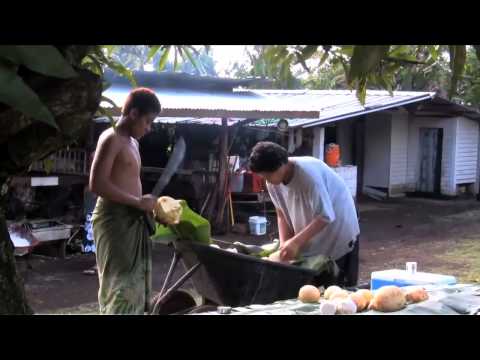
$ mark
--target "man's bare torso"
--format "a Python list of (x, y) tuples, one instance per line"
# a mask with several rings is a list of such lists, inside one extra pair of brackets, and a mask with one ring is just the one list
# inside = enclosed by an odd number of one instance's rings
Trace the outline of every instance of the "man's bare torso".
[[(113, 164), (110, 177), (110, 181), (124, 191), (134, 196), (138, 197), (142, 197), (142, 185), (140, 180), (141, 160), (138, 142), (133, 138), (120, 135), (112, 128), (110, 128), (103, 132), (99, 140), (101, 142), (110, 137), (112, 138), (112, 153), (115, 153), (118, 148), (117, 154), (113, 160)], [(111, 157), (115, 155), (107, 155)]]

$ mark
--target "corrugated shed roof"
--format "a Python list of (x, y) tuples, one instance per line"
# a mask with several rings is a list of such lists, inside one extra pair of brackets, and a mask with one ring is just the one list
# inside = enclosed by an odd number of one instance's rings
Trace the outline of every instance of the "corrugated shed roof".
[(311, 106), (319, 111), (320, 115), (318, 119), (297, 118), (288, 120), (290, 127), (310, 127), (336, 121), (343, 119), (400, 106), (433, 98), (436, 94), (432, 92), (406, 92), (402, 91), (394, 92), (392, 97), (387, 91), (371, 90), (367, 90), (366, 102), (363, 107), (358, 100), (354, 91), (344, 90), (242, 90), (235, 90), (240, 93), (249, 93), (269, 96), (279, 101), (293, 101), (300, 106)]
[(416, 115), (424, 116), (428, 116), (434, 114), (438, 116), (444, 115), (447, 116), (463, 116), (473, 120), (480, 120), (480, 113), (479, 109), (473, 107), (455, 103), (444, 98), (439, 97), (435, 97), (432, 101), (425, 102), (419, 105), (416, 110)]
[[(178, 124), (183, 125), (187, 124), (206, 125), (216, 125), (220, 126), (222, 123), (222, 118), (192, 118), (184, 117), (186, 118), (172, 117), (167, 118), (163, 117), (159, 117), (153, 122), (164, 124)], [(230, 126), (235, 125), (244, 121), (248, 119), (240, 118), (227, 118), (227, 125)]]
[[(162, 105), (161, 117), (229, 118), (266, 118), (270, 117), (319, 119), (319, 113), (314, 104), (300, 103), (295, 98), (287, 99), (261, 94), (223, 91), (200, 90), (196, 91), (181, 89), (152, 88), (157, 95)], [(122, 106), (131, 90), (130, 86), (111, 86), (102, 94), (113, 101), (118, 107)], [(112, 106), (105, 102), (102, 102), (102, 106)]]
[[(163, 110), (157, 122), (166, 123), (189, 123), (213, 125), (219, 125), (222, 118), (229, 118), (229, 126), (249, 119), (266, 119), (283, 118), (288, 120), (290, 127), (308, 127), (320, 125), (413, 103), (420, 102), (427, 104), (440, 104), (434, 92), (419, 92), (397, 91), (391, 96), (387, 91), (375, 90), (367, 90), (366, 103), (362, 106), (358, 100), (354, 91), (346, 90), (282, 90), (260, 89), (232, 89), (231, 86), (240, 84), (234, 79), (206, 79), (178, 74), (138, 74), (139, 85), (150, 85), (161, 101)], [(132, 89), (130, 84), (124, 80), (118, 83), (118, 79), (102, 94), (115, 102), (118, 106), (122, 106), (128, 94)], [(451, 108), (471, 118), (478, 117), (478, 112), (473, 112), (465, 107), (443, 100), (451, 104)], [(101, 106), (109, 106), (104, 101)], [(275, 122), (270, 122), (270, 126), (274, 126)]]
[[(222, 118), (204, 118), (182, 117), (157, 117), (153, 122), (157, 124), (176, 125), (187, 125), (191, 124), (200, 125), (215, 125), (222, 126)], [(248, 120), (243, 118), (227, 118), (227, 126), (231, 126), (239, 124)], [(110, 119), (106, 117), (99, 117), (95, 119), (95, 122), (102, 123), (110, 123)], [(120, 118), (116, 115), (113, 119), (117, 120)]]

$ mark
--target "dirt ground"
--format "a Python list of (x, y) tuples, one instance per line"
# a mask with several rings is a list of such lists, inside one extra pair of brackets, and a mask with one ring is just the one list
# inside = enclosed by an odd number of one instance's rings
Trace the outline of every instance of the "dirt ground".
[[(361, 228), (360, 263), (360, 283), (368, 282), (372, 271), (394, 268), (404, 268), (406, 261), (417, 261), (419, 271), (434, 272), (455, 275), (461, 282), (480, 282), (480, 207), (480, 203), (474, 199), (437, 200), (416, 198), (401, 198), (380, 202), (369, 199), (359, 199), (360, 224)], [(98, 280), (96, 276), (85, 276), (82, 272), (95, 264), (95, 258), (91, 255), (75, 255), (63, 260), (31, 255), (30, 259), (18, 258), (17, 265), (24, 279), (27, 295), (31, 305), (36, 313), (47, 314), (51, 313), (64, 314), (95, 313), (97, 309), (97, 301)], [(169, 267), (172, 256), (172, 250), (163, 246), (155, 246), (153, 257), (153, 291), (159, 291)], [(265, 237), (231, 235), (216, 238), (229, 241), (239, 240), (249, 243), (259, 243), (266, 241)], [(183, 273), (180, 269), (173, 278), (177, 278)]]

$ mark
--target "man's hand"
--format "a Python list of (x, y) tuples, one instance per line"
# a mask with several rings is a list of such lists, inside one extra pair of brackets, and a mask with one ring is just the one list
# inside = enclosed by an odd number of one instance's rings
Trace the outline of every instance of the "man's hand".
[(298, 243), (295, 238), (292, 238), (284, 243), (280, 248), (280, 259), (282, 262), (291, 261), (296, 259), (299, 253), (300, 249), (300, 247)]
[(153, 195), (149, 194), (145, 195), (144, 195), (139, 199), (138, 208), (146, 212), (152, 212), (155, 206), (157, 201), (157, 197)]
[(280, 259), (283, 261), (288, 261), (295, 260), (303, 248), (308, 245), (312, 238), (321, 231), (329, 223), (322, 216), (318, 216), (297, 234), (286, 241), (280, 246)]

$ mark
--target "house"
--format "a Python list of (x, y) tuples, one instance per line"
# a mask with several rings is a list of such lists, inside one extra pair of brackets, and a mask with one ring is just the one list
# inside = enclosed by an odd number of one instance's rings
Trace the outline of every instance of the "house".
[[(225, 173), (228, 150), (234, 145), (233, 140), (241, 127), (259, 118), (278, 117), (292, 118), (301, 117), (316, 119), (320, 115), (317, 111), (296, 103), (261, 95), (234, 92), (234, 88), (241, 88), (265, 85), (265, 79), (231, 79), (195, 76), (178, 73), (134, 72), (135, 77), (138, 85), (153, 88), (162, 105), (162, 112), (154, 122), (154, 131), (141, 140), (142, 170), (142, 179), (144, 192), (150, 191), (163, 170), (168, 160), (168, 149), (173, 146), (176, 137), (183, 136), (187, 144), (185, 159), (176, 175), (164, 191), (171, 196), (185, 198), (194, 210), (201, 211), (210, 193), (224, 188), (225, 176), (219, 177), (218, 173)], [(118, 106), (111, 108), (111, 113), (116, 119), (120, 114), (120, 109), (132, 88), (128, 80), (108, 71), (104, 76), (111, 85), (103, 94)], [(110, 119), (104, 117), (95, 119), (97, 126), (108, 126)], [(109, 106), (108, 102), (101, 105)]]
[[(368, 90), (365, 106), (360, 104), (353, 91), (343, 90), (273, 90), (257, 89), (262, 81), (258, 79), (240, 80), (211, 78), (172, 74), (161, 84), (161, 74), (156, 74), (156, 80), (147, 84), (154, 88), (164, 106), (164, 110), (157, 122), (172, 125), (201, 124), (220, 125), (222, 118), (229, 118), (227, 125), (235, 128), (276, 131), (279, 142), (286, 146), (292, 154), (311, 155), (323, 159), (326, 144), (333, 143), (340, 144), (342, 165), (334, 169), (346, 180), (352, 191), (352, 195), (363, 193), (382, 198), (403, 196), (411, 192), (454, 196), (461, 192), (479, 193), (479, 112), (464, 106), (456, 104), (429, 92), (394, 92), (392, 97), (387, 91)], [(104, 93), (118, 103), (122, 103), (130, 88), (123, 79), (123, 85), (114, 91)], [(286, 119), (289, 127), (285, 132), (277, 131), (277, 124), (279, 119)], [(262, 136), (255, 136), (256, 140), (261, 140)], [(262, 122), (269, 125), (258, 125)]]
[(356, 171), (357, 193), (363, 193), (382, 198), (403, 196), (410, 192), (454, 196), (462, 192), (479, 193), (479, 125), (480, 113), (476, 110), (454, 103), (428, 92), (394, 92), (392, 97), (387, 91), (368, 90), (364, 107), (357, 100), (354, 92), (338, 90), (239, 90), (270, 96), (283, 97), (287, 99), (297, 99), (297, 103), (313, 104), (320, 113), (319, 119), (288, 119), (289, 150), (293, 152), (307, 142), (312, 155), (323, 159), (325, 145), (331, 142), (340, 144), (342, 165), (355, 165), (349, 171)]
[[(155, 131), (141, 141), (143, 165), (142, 174), (145, 192), (151, 189), (168, 161), (168, 152), (179, 133), (187, 139), (187, 154), (184, 162), (166, 191), (173, 196), (186, 197), (197, 211), (203, 208), (211, 188), (220, 187), (218, 173), (226, 170), (226, 156), (248, 153), (256, 141), (267, 139), (281, 143), (293, 154), (316, 156), (322, 160), (327, 143), (340, 144), (342, 166), (334, 168), (346, 181), (354, 196), (363, 192), (380, 198), (401, 196), (413, 192), (454, 196), (463, 191), (479, 193), (479, 112), (424, 92), (394, 92), (393, 96), (384, 91), (368, 90), (365, 106), (361, 105), (352, 91), (336, 90), (271, 90), (253, 89), (266, 85), (263, 79), (230, 79), (196, 76), (174, 73), (134, 72), (138, 85), (152, 87), (161, 100), (163, 111), (155, 121)], [(93, 123), (87, 139), (82, 140), (83, 147), (65, 150), (50, 156), (49, 161), (38, 162), (32, 166), (31, 177), (26, 180), (30, 185), (48, 185), (43, 192), (53, 191), (58, 186), (83, 188), (88, 180), (88, 156), (100, 134), (109, 124), (109, 118), (97, 118)], [(128, 80), (108, 71), (104, 77), (111, 85), (103, 94), (121, 106), (132, 87)], [(276, 126), (279, 119), (287, 119), (288, 128), (281, 130)], [(112, 108), (113, 117), (119, 117), (120, 107)]]
[[(138, 85), (153, 88), (162, 103), (162, 112), (155, 122), (155, 131), (140, 141), (143, 162), (142, 177), (145, 192), (150, 191), (168, 161), (168, 155), (176, 136), (183, 135), (187, 143), (187, 152), (184, 162), (166, 191), (169, 195), (187, 198), (196, 212), (204, 208), (210, 194), (226, 186), (225, 176), (218, 176), (227, 170), (226, 157), (232, 155), (247, 154), (256, 141), (268, 139), (282, 143), (292, 154), (316, 156), (322, 160), (327, 143), (340, 144), (342, 166), (333, 168), (346, 180), (353, 196), (362, 193), (381, 198), (401, 196), (413, 192), (454, 196), (463, 191), (477, 193), (479, 186), (479, 112), (448, 101), (428, 92), (394, 92), (393, 96), (384, 91), (368, 90), (365, 106), (360, 104), (352, 90), (274, 90), (256, 89), (265, 86), (264, 79), (229, 79), (166, 73), (134, 72)], [(61, 184), (67, 179), (84, 186), (88, 178), (88, 156), (102, 130), (109, 126), (110, 120), (104, 117), (95, 119), (84, 148), (72, 149), (51, 156), (50, 164), (54, 164), (53, 175), (60, 175)], [(105, 78), (111, 85), (103, 94), (119, 106), (111, 108), (111, 114), (118, 118), (120, 109), (132, 87), (127, 79), (107, 71)], [(41, 162), (32, 166), (38, 176), (48, 163)], [(277, 127), (280, 118), (287, 120), (288, 127), (284, 129)], [(40, 184), (53, 179), (34, 179)]]

